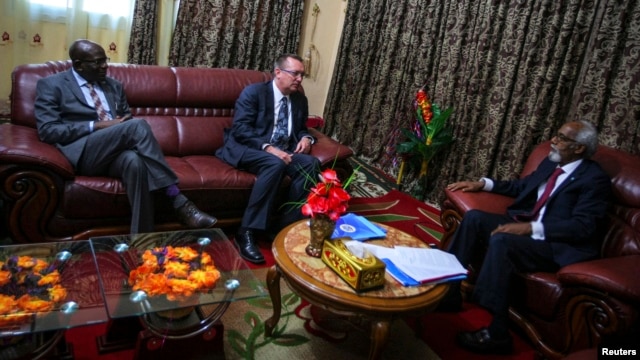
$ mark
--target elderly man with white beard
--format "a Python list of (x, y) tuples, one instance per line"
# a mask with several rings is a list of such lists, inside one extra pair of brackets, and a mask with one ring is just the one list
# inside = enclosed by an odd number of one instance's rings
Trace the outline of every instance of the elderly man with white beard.
[[(447, 251), (455, 255), (464, 266), (468, 265), (478, 253), (486, 253), (475, 284), (472, 300), (492, 313), (492, 322), (487, 326), (474, 331), (458, 333), (455, 341), (462, 347), (476, 353), (510, 353), (512, 349), (512, 339), (508, 329), (509, 279), (514, 272), (554, 272), (563, 266), (597, 257), (603, 236), (602, 232), (611, 195), (611, 181), (598, 164), (589, 159), (597, 150), (598, 136), (595, 126), (585, 121), (573, 121), (563, 125), (551, 141), (551, 151), (534, 172), (524, 178), (506, 181), (483, 178), (478, 181), (465, 181), (448, 184), (448, 190), (469, 192), (488, 191), (514, 197), (514, 201), (505, 214), (492, 214), (477, 210), (467, 211), (453, 238)], [(459, 282), (452, 285), (439, 307), (439, 311), (459, 311), (462, 303)]]

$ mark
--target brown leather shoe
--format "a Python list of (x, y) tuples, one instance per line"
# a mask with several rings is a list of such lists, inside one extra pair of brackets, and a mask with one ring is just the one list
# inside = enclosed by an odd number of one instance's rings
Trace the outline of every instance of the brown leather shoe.
[(201, 228), (210, 228), (217, 222), (216, 218), (203, 212), (198, 209), (192, 201), (188, 201), (183, 205), (177, 209), (177, 213), (180, 220), (182, 224), (190, 228), (196, 229)]

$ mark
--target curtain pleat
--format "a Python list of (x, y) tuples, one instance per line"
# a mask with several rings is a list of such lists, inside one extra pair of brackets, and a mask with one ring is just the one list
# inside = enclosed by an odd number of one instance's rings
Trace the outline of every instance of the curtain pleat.
[(282, 53), (296, 53), (299, 46), (304, 0), (240, 0), (231, 2), (224, 0), (199, 1), (195, 0), (183, 0), (180, 4), (170, 52), (169, 64), (173, 66), (195, 66), (219, 68), (237, 68), (261, 70), (271, 70), (275, 59)]
[(154, 0), (136, 0), (133, 15), (128, 55), (128, 62), (132, 64), (157, 65), (157, 34), (158, 12), (158, 1)]

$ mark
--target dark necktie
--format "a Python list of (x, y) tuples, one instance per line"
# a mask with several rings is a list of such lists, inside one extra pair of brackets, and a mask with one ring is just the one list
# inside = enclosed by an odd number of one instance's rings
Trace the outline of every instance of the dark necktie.
[(99, 122), (100, 121), (110, 120), (109, 119), (109, 117), (94, 87), (91, 83), (87, 83), (87, 87), (88, 87), (90, 91), (90, 95), (94, 103), (95, 109), (98, 115)]
[(272, 136), (271, 143), (282, 150), (286, 150), (288, 147), (289, 136), (288, 135), (288, 101), (286, 97), (282, 97), (281, 103), (279, 112), (273, 135)]
[(550, 177), (548, 181), (542, 194), (536, 203), (532, 212), (532, 219), (536, 219), (538, 217), (540, 209), (541, 209), (548, 199), (554, 188), (558, 177), (560, 174), (564, 173), (563, 168), (557, 167)]

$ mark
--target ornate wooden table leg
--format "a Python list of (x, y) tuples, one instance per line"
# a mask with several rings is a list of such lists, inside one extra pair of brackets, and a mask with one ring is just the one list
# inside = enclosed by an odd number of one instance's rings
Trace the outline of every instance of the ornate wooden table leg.
[(369, 355), (369, 360), (378, 360), (383, 350), (386, 345), (388, 338), (388, 333), (390, 326), (390, 319), (377, 319), (372, 321), (371, 326), (371, 343)]
[(280, 282), (281, 274), (280, 269), (276, 266), (278, 265), (274, 265), (268, 270), (266, 279), (268, 289), (272, 303), (273, 309), (273, 314), (270, 318), (265, 321), (265, 335), (270, 337), (272, 334), (274, 329), (278, 322), (281, 315), (281, 297)]

